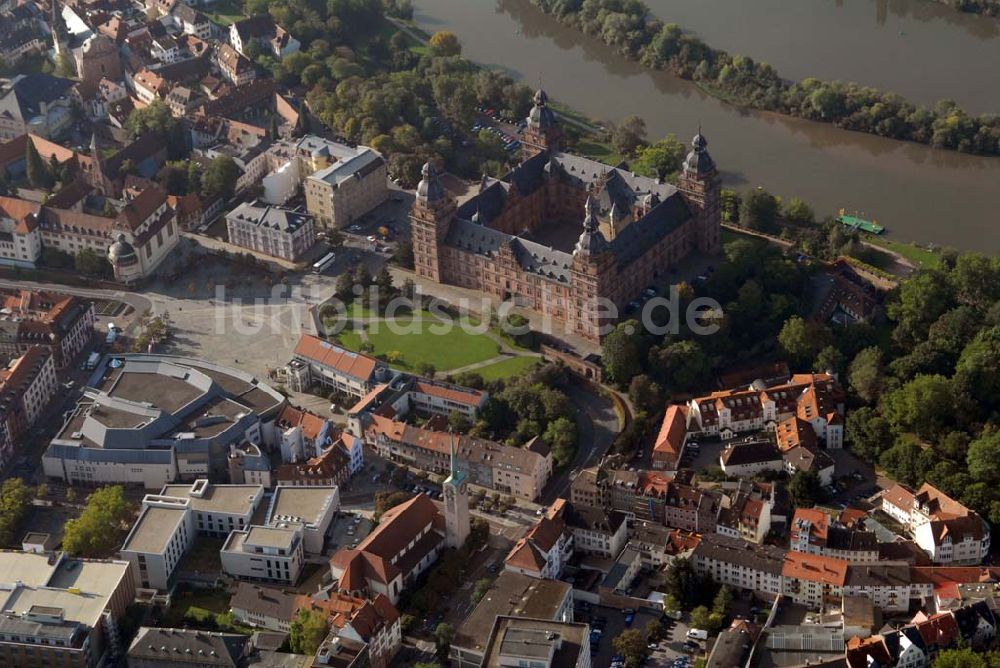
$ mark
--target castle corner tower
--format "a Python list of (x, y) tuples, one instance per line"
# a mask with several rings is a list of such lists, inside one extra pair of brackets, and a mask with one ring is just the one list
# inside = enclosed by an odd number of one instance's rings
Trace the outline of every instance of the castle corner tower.
[(700, 130), (691, 141), (691, 149), (684, 162), (679, 181), (678, 188), (697, 217), (697, 247), (700, 252), (715, 254), (720, 251), (721, 223), (721, 181), (715, 164), (707, 150), (708, 143)]
[(561, 151), (564, 144), (564, 139), (562, 131), (554, 112), (547, 106), (548, 98), (544, 90), (539, 89), (534, 96), (534, 104), (526, 120), (527, 124), (522, 136), (522, 159), (525, 160), (539, 153)]
[(450, 445), (451, 468), (449, 477), (443, 482), (443, 490), (445, 503), (446, 535), (447, 546), (458, 549), (463, 546), (470, 532), (470, 519), (466, 473), (458, 469), (457, 453), (453, 441)]
[(435, 166), (430, 162), (426, 162), (422, 169), (422, 178), (417, 187), (415, 200), (410, 213), (415, 270), (419, 276), (428, 278), (436, 282), (442, 282), (441, 254), (443, 243), (456, 210), (456, 204), (441, 184)]

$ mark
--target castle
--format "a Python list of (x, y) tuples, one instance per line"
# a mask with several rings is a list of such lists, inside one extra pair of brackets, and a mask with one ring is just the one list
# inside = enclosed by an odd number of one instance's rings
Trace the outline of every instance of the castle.
[(522, 162), (500, 180), (483, 177), (478, 193), (460, 205), (443, 189), (433, 164), (425, 164), (410, 216), (416, 273), (429, 280), (479, 290), (564, 323), (566, 331), (595, 342), (608, 332), (626, 306), (650, 286), (660, 284), (669, 272), (693, 252), (714, 253), (720, 251), (721, 209), (720, 177), (700, 131), (694, 138), (677, 187), (629, 172), (624, 164), (614, 167), (561, 151), (565, 137), (543, 91), (537, 91), (522, 139)]

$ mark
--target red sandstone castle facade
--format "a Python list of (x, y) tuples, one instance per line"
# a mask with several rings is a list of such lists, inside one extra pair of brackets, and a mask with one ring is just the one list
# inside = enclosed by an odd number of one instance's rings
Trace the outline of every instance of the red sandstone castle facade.
[[(636, 176), (622, 166), (614, 167), (561, 151), (563, 134), (542, 90), (537, 92), (523, 137), (523, 161), (501, 180), (484, 177), (478, 193), (460, 206), (444, 190), (431, 163), (425, 165), (411, 214), (415, 267), (418, 275), (438, 282), (476, 289), (565, 323), (567, 330), (596, 342), (619, 317), (606, 309), (601, 300), (613, 302), (619, 313), (648, 286), (661, 283), (665, 275), (693, 252), (716, 253), (720, 247), (721, 212), (719, 175), (700, 132), (693, 140), (677, 188), (654, 179)], [(582, 217), (584, 223), (574, 247), (562, 250), (539, 241)]]

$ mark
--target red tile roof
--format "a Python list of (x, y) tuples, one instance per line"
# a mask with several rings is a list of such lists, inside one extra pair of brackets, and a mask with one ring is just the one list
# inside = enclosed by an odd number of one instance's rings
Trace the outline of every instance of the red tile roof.
[(654, 445), (652, 456), (655, 461), (662, 462), (665, 467), (676, 467), (681, 454), (687, 430), (687, 408), (680, 405), (671, 405), (667, 409)]
[(846, 561), (818, 555), (790, 551), (786, 554), (782, 570), (782, 576), (817, 582), (833, 586), (843, 586), (846, 579), (848, 565)]
[(318, 364), (332, 368), (341, 373), (363, 381), (368, 380), (372, 375), (378, 363), (375, 359), (363, 354), (352, 352), (311, 335), (303, 335), (296, 346), (294, 354), (312, 361)]

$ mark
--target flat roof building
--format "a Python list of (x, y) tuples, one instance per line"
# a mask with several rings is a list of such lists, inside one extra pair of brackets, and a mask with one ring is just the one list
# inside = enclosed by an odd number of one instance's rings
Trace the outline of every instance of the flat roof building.
[(472, 612), (458, 628), (450, 646), (450, 659), (457, 668), (478, 668), (482, 663), (489, 635), (498, 616), (526, 617), (561, 622), (573, 622), (573, 608), (572, 585), (558, 580), (544, 580), (509, 571), (502, 571)]
[(57, 665), (84, 668), (101, 664), (115, 639), (106, 633), (122, 617), (135, 594), (133, 581), (129, 574), (129, 565), (123, 561), (70, 559), (61, 553), (42, 554), (3, 550), (0, 554), (0, 635), (0, 665), (9, 666), (33, 665)]
[(588, 625), (580, 623), (554, 622), (550, 620), (521, 617), (498, 616), (494, 625), (487, 644), (482, 665), (485, 668), (498, 668), (502, 666), (530, 665), (539, 668), (590, 668), (591, 663)]
[(106, 358), (95, 376), (94, 386), (85, 388), (81, 399), (42, 457), (45, 475), (74, 484), (139, 484), (158, 491), (165, 483), (211, 476), (223, 478), (228, 474), (229, 446), (262, 441), (261, 422), (273, 419), (286, 398), (251, 374), (204, 361), (168, 355), (128, 354)]

